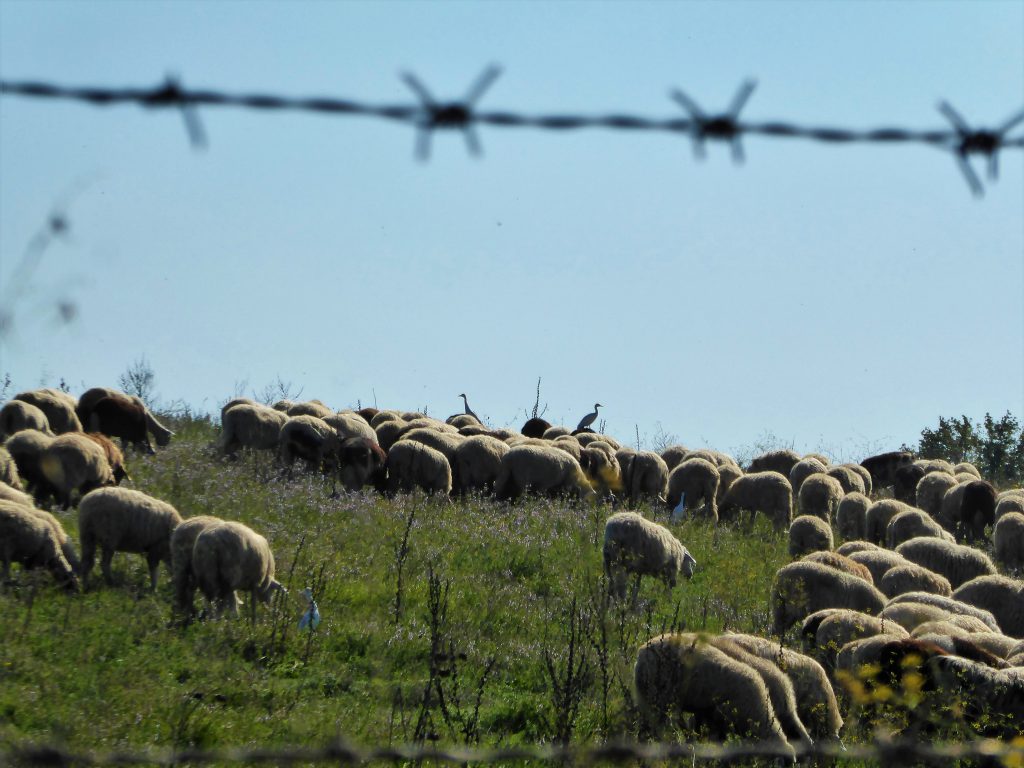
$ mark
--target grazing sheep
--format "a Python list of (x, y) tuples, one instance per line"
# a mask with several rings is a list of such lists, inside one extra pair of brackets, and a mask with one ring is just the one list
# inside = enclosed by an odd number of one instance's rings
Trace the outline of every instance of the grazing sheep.
[(832, 521), (837, 511), (839, 503), (846, 492), (840, 482), (834, 477), (824, 474), (816, 473), (805, 477), (798, 494), (798, 504), (801, 515), (813, 515), (828, 523)]
[(278, 456), (284, 466), (290, 469), (297, 458), (305, 462), (309, 471), (314, 472), (322, 471), (328, 473), (335, 471), (339, 465), (340, 439), (335, 429), (318, 417), (310, 415), (298, 415), (289, 417), (281, 428), (278, 446)]
[(287, 592), (275, 578), (275, 563), (273, 554), (266, 539), (248, 527), (238, 522), (222, 522), (199, 531), (195, 539), (192, 552), (192, 569), (196, 584), (218, 616), (226, 606), (234, 617), (238, 615), (238, 602), (234, 593), (238, 591), (249, 591), (252, 596), (250, 600), (251, 620), (255, 623), (256, 599), (268, 604), (275, 591)]
[(929, 569), (946, 577), (954, 589), (977, 576), (997, 574), (997, 570), (986, 554), (969, 546), (960, 545), (943, 540), (929, 537), (919, 537), (905, 542), (898, 547), (895, 551), (908, 560)]
[(502, 457), (510, 450), (509, 446), (500, 440), (486, 435), (480, 435), (468, 438), (457, 446), (455, 457), (454, 475), (458, 478), (458, 491), (462, 494), (477, 490), (493, 493), (494, 485), (500, 473)]
[[(383, 420), (378, 425), (374, 427), (378, 442), (381, 447), (385, 452), (389, 451), (407, 429), (409, 425), (403, 420), (399, 419)], [(373, 420), (376, 420), (380, 415)]]
[(1024, 490), (1020, 489), (1011, 489), (1000, 493), (997, 497), (996, 507), (994, 515), (997, 521), (1004, 513), (1016, 512), (1024, 515)]
[(370, 420), (370, 426), (376, 429), (381, 424), (388, 421), (404, 421), (400, 416), (398, 412), (393, 410), (379, 410)]
[(613, 453), (623, 447), (617, 440), (608, 435), (587, 430), (576, 430), (571, 433), (580, 443), (584, 448), (594, 443), (605, 443), (613, 449)]
[(788, 478), (793, 468), (801, 459), (800, 454), (788, 449), (769, 451), (753, 459), (746, 470), (746, 474), (768, 471), (774, 471), (780, 473)]
[(865, 539), (874, 543), (881, 544), (885, 542), (887, 528), (892, 519), (899, 513), (909, 511), (913, 509), (909, 504), (893, 499), (882, 499), (875, 502), (870, 506), (865, 514)]
[(937, 472), (942, 472), (952, 475), (956, 474), (953, 464), (943, 459), (919, 459), (914, 462), (916, 466), (923, 468), (926, 473)]
[(257, 450), (276, 450), (279, 443), (282, 428), (289, 418), (284, 412), (258, 405), (238, 404), (225, 411), (222, 420), (222, 432), (220, 448), (224, 454), (234, 457), (240, 448), (249, 448)]
[(881, 617), (894, 621), (912, 633), (916, 628), (930, 622), (946, 622), (970, 632), (986, 632), (990, 629), (986, 623), (980, 619), (970, 615), (953, 613), (937, 605), (915, 602), (892, 602), (880, 613)]
[(570, 429), (564, 426), (556, 425), (546, 429), (542, 435), (542, 439), (550, 441), (562, 436), (571, 436), (572, 432)]
[(47, 511), (39, 509), (29, 505), (27, 508), (29, 512), (38, 517), (48, 524), (53, 531), (62, 553), (72, 568), (75, 573), (80, 572), (81, 564), (74, 547), (73, 543), (60, 522), (54, 515)]
[[(129, 395), (116, 389), (96, 387), (86, 391), (79, 399), (76, 408), (76, 414), (84, 428), (89, 428), (93, 412), (97, 404), (106, 397), (117, 399), (127, 399), (143, 411), (146, 431), (156, 439), (157, 445), (163, 447), (168, 445), (174, 433), (158, 421), (139, 396)], [(222, 408), (221, 417), (229, 406), (241, 402), (254, 402), (244, 398), (238, 398)], [(132, 431), (137, 432), (137, 426), (131, 426)], [(129, 442), (141, 442), (130, 438)]]
[(4, 447), (0, 447), (0, 482), (3, 482), (13, 487), (20, 487), (21, 483), (21, 479), (17, 464), (14, 458), (8, 450)]
[(444, 422), (459, 429), (469, 426), (483, 426), (479, 419), (472, 415), (463, 413), (464, 414), (456, 414), (449, 417)]
[(295, 403), (291, 400), (287, 399), (283, 399), (277, 401), (270, 406), (273, 409), (287, 414), (287, 410), (292, 407)]
[(865, 566), (837, 552), (825, 551), (817, 551), (803, 556), (801, 560), (807, 562), (815, 562), (862, 579), (869, 584), (874, 584), (874, 580), (870, 570)]
[[(264, 406), (259, 402), (249, 398), (243, 397), (235, 397), (224, 404), (221, 408), (221, 423), (223, 424), (224, 418), (228, 410), (238, 405), (245, 405), (255, 407), (270, 407), (268, 406)], [(80, 400), (80, 408), (81, 406), (81, 398)]]
[(495, 493), (499, 500), (516, 499), (528, 489), (538, 493), (544, 493), (554, 496), (565, 494), (574, 494), (588, 502), (595, 499), (596, 494), (579, 463), (568, 454), (555, 448), (525, 445), (511, 448), (502, 458), (501, 471), (495, 485)]
[(639, 649), (634, 670), (634, 683), (640, 710), (656, 735), (663, 731), (670, 714), (678, 717), (689, 712), (695, 717), (697, 728), (708, 726), (713, 739), (723, 740), (733, 734), (770, 745), (791, 758), (794, 754), (772, 707), (768, 690), (761, 676), (749, 666), (732, 658), (697, 635), (679, 633), (656, 636)]
[(121, 488), (104, 488), (87, 493), (82, 499), (78, 511), (79, 536), (82, 548), (82, 579), (86, 583), (94, 564), (97, 545), (101, 550), (101, 567), (106, 583), (112, 584), (111, 561), (116, 551), (145, 554), (149, 568), (151, 589), (155, 591), (159, 564), (162, 559), (170, 570), (172, 566), (170, 546), (171, 532), (183, 521), (176, 509), (169, 504), (138, 491)]
[(588, 478), (592, 487), (602, 499), (609, 500), (614, 499), (617, 493), (621, 493), (623, 487), (620, 467), (610, 446), (599, 443), (592, 443), (585, 448), (581, 454), (580, 465)]
[(80, 432), (69, 432), (56, 437), (45, 450), (40, 459), (41, 469), (58, 502), (67, 510), (72, 504), (73, 494), (77, 491), (83, 496), (93, 490), (116, 484), (113, 472), (104, 449)]
[(523, 442), (516, 443), (516, 445), (526, 444), (530, 444), (542, 446), (554, 447), (566, 452), (582, 464), (583, 456), (583, 449), (575, 437), (566, 435), (567, 436), (561, 436), (552, 441), (523, 438)]
[(993, 531), (993, 543), (996, 560), (1002, 563), (1008, 571), (1017, 571), (1024, 568), (1024, 513), (1010, 512), (998, 518)]
[(873, 483), (871, 475), (865, 468), (858, 464), (854, 463), (846, 463), (841, 465), (857, 474), (860, 478), (863, 484), (864, 489), (863, 494), (869, 497), (873, 492)]
[[(1009, 657), (1017, 641), (999, 633), (987, 632), (970, 632), (954, 624), (947, 622), (928, 622), (915, 628), (913, 636), (939, 645), (950, 653), (964, 657), (978, 659), (980, 655), (975, 653), (968, 656), (966, 651), (973, 649), (980, 649), (1002, 661)], [(997, 664), (995, 666), (1014, 666)]]
[(78, 587), (74, 569), (64, 555), (57, 535), (52, 525), (30, 508), (16, 502), (0, 500), (0, 560), (3, 564), (3, 579), (10, 579), (10, 562), (18, 562), (25, 568), (43, 567), (49, 570), (59, 584), (70, 587)]
[[(956, 522), (955, 534), (969, 543), (973, 543), (983, 539), (985, 528), (992, 525), (995, 521), (996, 489), (989, 483), (982, 480), (972, 480), (963, 484), (963, 489), (958, 509), (951, 510)], [(948, 513), (944, 508), (943, 513)]]
[(849, 608), (873, 615), (882, 610), (886, 602), (885, 596), (873, 586), (861, 579), (818, 563), (798, 561), (784, 566), (777, 572), (771, 588), (770, 601), (773, 623), (773, 633), (780, 636), (794, 624), (815, 611), (830, 607)]
[(635, 505), (641, 502), (644, 498), (654, 501), (664, 501), (668, 486), (669, 471), (665, 462), (657, 453), (649, 451), (636, 452), (630, 459), (628, 471), (623, 467), (623, 462), (619, 460), (620, 468), (623, 472), (623, 480), (624, 492), (630, 504)]
[(369, 424), (373, 417), (380, 412), (379, 409), (372, 407), (365, 407), (354, 411)]
[(0, 411), (0, 440), (3, 440), (16, 433), (23, 430), (35, 430), (52, 435), (46, 415), (42, 410), (32, 404), (17, 400), (11, 400), (4, 404)]
[(34, 505), (33, 496), (0, 480), (0, 500), (9, 501), (31, 507)]
[(848, 557), (857, 552), (870, 551), (878, 551), (883, 548), (875, 544), (862, 540), (850, 540), (839, 546), (836, 550), (837, 553)]
[(350, 438), (362, 438), (377, 443), (377, 434), (362, 417), (352, 412), (343, 412), (333, 414), (324, 419), (325, 423), (331, 426), (337, 433), (339, 440), (343, 441)]
[(399, 442), (404, 441), (416, 441), (433, 448), (444, 454), (454, 470), (457, 448), (467, 439), (460, 435), (442, 432), (426, 427), (417, 427), (406, 432), (399, 438)]
[(793, 520), (789, 528), (789, 543), (788, 550), (791, 557), (800, 557), (810, 552), (827, 551), (831, 550), (833, 545), (832, 531), (827, 522), (818, 517), (811, 515), (801, 515)]
[(1003, 633), (1014, 638), (1024, 638), (1024, 581), (1014, 579), (999, 575), (984, 575), (967, 581), (958, 587), (952, 598), (992, 613)]
[(340, 465), (339, 478), (347, 491), (355, 492), (372, 483), (377, 491), (385, 493), (387, 486), (386, 464), (387, 456), (374, 439), (362, 437), (351, 437), (342, 441), (338, 452)]
[(123, 452), (108, 437), (102, 434), (91, 432), (83, 434), (102, 448), (106, 456), (115, 480), (115, 484), (119, 484), (125, 479), (131, 480), (124, 463), (125, 462)]
[(289, 417), (308, 416), (323, 420), (330, 416), (335, 415), (333, 411), (318, 399), (309, 401), (294, 403), (287, 408), (286, 412)]
[[(723, 463), (718, 465), (719, 481), (718, 491), (716, 495), (716, 504), (720, 506), (729, 490), (736, 481), (744, 475), (742, 471), (736, 464)], [(691, 458), (702, 458), (699, 456), (694, 456)]]
[(907, 560), (895, 552), (879, 548), (875, 550), (865, 550), (854, 552), (848, 555), (850, 559), (866, 567), (871, 572), (874, 583), (879, 583), (887, 571), (892, 568), (907, 564)]
[(443, 453), (422, 443), (412, 440), (403, 440), (396, 443), (388, 453), (387, 460), (388, 482), (388, 493), (393, 494), (400, 491), (409, 493), (418, 488), (428, 494), (439, 493), (446, 498), (452, 491), (452, 473), (450, 464)]
[(740, 475), (744, 474), (735, 459), (731, 456), (723, 452), (707, 449), (701, 449), (689, 452), (686, 458), (703, 458), (716, 464), (720, 467), (728, 465), (734, 467)]
[(941, 515), (943, 499), (947, 491), (959, 484), (957, 480), (948, 474), (939, 472), (934, 472), (926, 475), (919, 481), (915, 491), (915, 502), (917, 507), (925, 512), (934, 519), (938, 519)]
[(953, 466), (953, 470), (955, 474), (960, 474), (964, 473), (973, 475), (976, 479), (982, 479), (980, 472), (974, 465), (968, 462), (961, 462)]
[(897, 639), (909, 637), (909, 633), (902, 626), (891, 620), (869, 615), (858, 611), (843, 609), (823, 618), (817, 625), (814, 636), (814, 648), (825, 669), (830, 672), (836, 668), (836, 656), (842, 648), (849, 643), (869, 637), (884, 636)]
[(685, 512), (701, 510), (700, 515), (714, 523), (718, 521), (717, 497), (720, 481), (720, 473), (715, 465), (705, 459), (695, 458), (682, 461), (669, 474), (666, 501), (667, 506), (674, 510), (683, 498)]
[(4, 454), (8, 453), (16, 465), (16, 473), (26, 482), (26, 487), (40, 505), (53, 495), (53, 489), (43, 473), (41, 463), (42, 455), (55, 438), (35, 430), (22, 430), (9, 438), (0, 449), (0, 475), (3, 475)]
[(719, 506), (719, 519), (727, 519), (742, 509), (751, 511), (751, 523), (755, 513), (760, 512), (769, 518), (778, 531), (787, 529), (792, 519), (792, 492), (788, 479), (782, 474), (775, 472), (762, 472), (742, 476), (733, 483)]
[(527, 437), (542, 438), (546, 430), (552, 426), (549, 422), (539, 417), (534, 417), (527, 420), (521, 429), (521, 434)]
[(192, 567), (192, 556), (195, 540), (202, 531), (225, 521), (213, 516), (201, 515), (185, 520), (175, 527), (170, 538), (170, 550), (172, 565), (172, 583), (174, 596), (173, 610), (187, 620), (194, 616), (194, 596), (197, 586)]
[(19, 393), (13, 399), (33, 405), (45, 414), (50, 429), (55, 434), (63, 434), (69, 432), (83, 432), (82, 425), (75, 412), (76, 402), (69, 394), (57, 389), (46, 388)]
[(605, 523), (603, 549), (604, 569), (609, 581), (609, 590), (620, 599), (625, 597), (627, 574), (636, 574), (639, 587), (639, 577), (646, 575), (656, 576), (664, 580), (669, 590), (675, 586), (678, 574), (682, 573), (686, 578), (691, 579), (697, 562), (688, 551), (668, 529), (633, 512), (623, 512), (612, 515)]
[(1024, 669), (1018, 668), (999, 670), (970, 660), (947, 655), (934, 657), (928, 661), (939, 699), (960, 713), (964, 722), (982, 736), (1010, 739), (1018, 738), (1024, 731)]
[(936, 538), (945, 539), (948, 534), (942, 527), (923, 511), (916, 509), (908, 509), (894, 515), (890, 520), (885, 530), (885, 543), (888, 548), (893, 549), (904, 542), (913, 538), (930, 536)]
[(858, 493), (850, 493), (844, 495), (837, 505), (835, 517), (836, 525), (840, 538), (847, 540), (862, 540), (865, 534), (866, 514), (872, 503), (866, 495)]
[(868, 495), (870, 491), (863, 478), (859, 472), (853, 469), (848, 465), (834, 465), (826, 469), (826, 474), (839, 482), (843, 490), (844, 494), (854, 492)]
[(896, 595), (921, 591), (946, 596), (952, 596), (952, 588), (948, 579), (927, 569), (911, 563), (888, 569), (878, 584), (879, 589), (890, 599)]
[(909, 504), (915, 500), (916, 494), (916, 488), (922, 478), (928, 474), (923, 465), (917, 464), (910, 464), (897, 469), (893, 486), (893, 494), (895, 499)]
[(664, 449), (660, 454), (670, 472), (680, 463), (687, 458), (690, 450), (684, 446), (680, 445), (673, 445)]
[(979, 620), (985, 624), (989, 631), (1001, 633), (1001, 628), (991, 612), (953, 598), (922, 592), (910, 592), (891, 598), (889, 605), (895, 605), (906, 603), (916, 603), (938, 607), (950, 614), (970, 616)]
[(805, 457), (795, 464), (794, 464), (788, 475), (792, 489), (795, 494), (799, 494), (802, 484), (806, 478), (814, 474), (826, 474), (826, 465), (817, 459)]
[(806, 726), (811, 737), (817, 741), (838, 741), (843, 722), (833, 688), (823, 667), (811, 657), (786, 648), (771, 640), (754, 635), (728, 633), (723, 636), (750, 653), (772, 662), (789, 677), (794, 689), (799, 718)]
[(873, 488), (878, 489), (894, 485), (895, 480), (895, 474), (898, 468), (904, 466), (912, 464), (914, 459), (912, 452), (896, 451), (872, 456), (863, 460), (860, 464), (871, 476)]

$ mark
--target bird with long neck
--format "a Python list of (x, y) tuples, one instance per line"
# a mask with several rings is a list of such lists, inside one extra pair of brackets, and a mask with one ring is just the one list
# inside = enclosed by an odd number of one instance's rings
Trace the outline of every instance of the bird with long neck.
[(459, 395), (464, 401), (464, 413), (471, 416), (476, 419), (482, 423), (482, 420), (472, 410), (468, 404), (468, 399), (465, 393)]
[(596, 420), (598, 416), (598, 408), (603, 407), (600, 403), (596, 403), (594, 407), (596, 409), (591, 413), (586, 415), (579, 423), (576, 430), (583, 430), (589, 428)]

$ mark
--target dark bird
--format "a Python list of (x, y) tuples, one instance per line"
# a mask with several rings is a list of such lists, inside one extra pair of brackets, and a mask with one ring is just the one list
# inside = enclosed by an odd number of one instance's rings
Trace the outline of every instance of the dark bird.
[(596, 403), (594, 407), (596, 410), (582, 418), (577, 427), (577, 431), (589, 428), (596, 420), (598, 415), (598, 408), (603, 407), (600, 403)]

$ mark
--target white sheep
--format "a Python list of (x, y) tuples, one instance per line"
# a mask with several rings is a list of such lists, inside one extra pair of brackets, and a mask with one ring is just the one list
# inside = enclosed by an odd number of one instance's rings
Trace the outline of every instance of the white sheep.
[(32, 404), (17, 400), (11, 400), (4, 404), (0, 411), (0, 441), (20, 431), (29, 429), (37, 430), (46, 434), (52, 434), (46, 415), (42, 410)]
[(450, 464), (443, 453), (422, 443), (412, 440), (403, 440), (394, 444), (387, 455), (388, 493), (393, 494), (399, 491), (409, 493), (418, 487), (428, 494), (439, 493), (446, 497), (452, 492), (452, 473)]
[(501, 471), (495, 485), (496, 496), (500, 500), (517, 498), (528, 489), (534, 492), (552, 495), (572, 494), (588, 502), (594, 501), (596, 495), (580, 464), (569, 454), (556, 448), (531, 445), (515, 446), (502, 457)]
[(815, 457), (805, 457), (792, 466), (788, 476), (793, 492), (798, 495), (802, 484), (806, 478), (813, 474), (824, 474), (827, 470), (827, 466)]
[(832, 476), (822, 473), (816, 473), (806, 477), (800, 487), (798, 494), (798, 506), (801, 515), (810, 515), (815, 516), (823, 520), (828, 524), (834, 519), (839, 504), (846, 492), (839, 480)]
[(771, 588), (770, 601), (774, 634), (781, 635), (794, 624), (813, 612), (829, 607), (848, 608), (874, 615), (886, 605), (886, 597), (872, 585), (857, 577), (814, 562), (797, 561), (784, 566), (777, 572)]
[(106, 451), (96, 442), (80, 432), (69, 432), (56, 437), (44, 451), (40, 459), (40, 467), (51, 489), (64, 509), (70, 508), (75, 492), (83, 496), (96, 489), (114, 485), (117, 481)]
[(983, 575), (967, 581), (957, 588), (952, 598), (992, 613), (1005, 635), (1018, 638), (1024, 638), (1024, 581), (1014, 579), (999, 575)]
[(698, 514), (714, 523), (718, 521), (717, 499), (721, 480), (719, 468), (713, 463), (703, 458), (696, 457), (682, 460), (669, 474), (666, 501), (666, 505), (672, 509), (676, 508), (682, 499), (685, 513), (700, 510)]
[(952, 598), (924, 592), (912, 592), (895, 596), (889, 601), (889, 605), (897, 605), (903, 603), (916, 603), (938, 607), (951, 614), (970, 616), (983, 622), (989, 631), (1001, 633), (1002, 631), (994, 616), (991, 612)]
[(604, 568), (608, 578), (610, 591), (620, 598), (624, 598), (627, 574), (636, 574), (638, 587), (640, 576), (650, 575), (662, 578), (670, 589), (675, 586), (678, 574), (682, 573), (687, 579), (692, 577), (697, 562), (680, 541), (665, 527), (645, 519), (637, 513), (623, 512), (612, 515), (605, 523), (603, 551)]
[(905, 542), (897, 547), (896, 552), (908, 560), (946, 577), (954, 589), (977, 576), (997, 574), (997, 569), (986, 554), (969, 546), (955, 544), (944, 540), (930, 537), (918, 537)]
[(1017, 571), (1024, 568), (1024, 514), (1016, 512), (1009, 512), (998, 518), (993, 531), (993, 543), (996, 560), (1000, 562), (1010, 571)]
[(908, 563), (890, 569), (884, 574), (878, 585), (879, 589), (890, 598), (900, 594), (922, 591), (945, 596), (952, 596), (952, 588), (949, 581), (943, 576), (913, 563)]
[(16, 502), (0, 500), (0, 560), (3, 566), (3, 579), (10, 579), (10, 562), (19, 562), (26, 568), (43, 567), (50, 571), (59, 584), (73, 588), (78, 586), (74, 570), (63, 553), (58, 538), (52, 526), (42, 517), (33, 513), (30, 508)]
[(898, 513), (892, 517), (886, 528), (885, 535), (885, 543), (888, 548), (894, 549), (904, 542), (917, 537), (931, 537), (953, 541), (952, 535), (936, 522), (925, 512), (919, 509), (909, 509)]
[(871, 501), (866, 495), (858, 493), (844, 494), (837, 507), (835, 516), (837, 531), (840, 537), (846, 541), (857, 540), (863, 540), (865, 534), (866, 514), (871, 505)]
[(288, 420), (287, 413), (257, 404), (240, 403), (228, 408), (222, 416), (222, 432), (220, 448), (226, 455), (233, 456), (241, 448), (248, 448), (258, 450), (276, 450), (280, 439), (281, 429)]
[(170, 550), (172, 565), (172, 583), (174, 595), (174, 610), (187, 620), (194, 614), (193, 598), (197, 585), (192, 567), (192, 556), (195, 540), (202, 531), (225, 521), (215, 516), (201, 515), (184, 520), (174, 528), (170, 540)]
[(76, 413), (77, 400), (59, 389), (44, 388), (16, 394), (13, 399), (28, 403), (42, 411), (45, 415), (50, 429), (56, 434), (61, 434), (69, 432), (83, 432), (83, 427)]
[(213, 605), (215, 615), (219, 615), (226, 606), (234, 616), (238, 616), (238, 604), (234, 594), (237, 591), (249, 591), (252, 596), (250, 600), (251, 620), (255, 622), (256, 600), (268, 604), (275, 591), (287, 592), (275, 578), (275, 563), (273, 554), (266, 539), (240, 522), (223, 522), (203, 529), (195, 539), (192, 555), (192, 569), (197, 584), (207, 601)]
[(791, 522), (793, 503), (792, 490), (787, 477), (779, 473), (770, 471), (744, 475), (736, 480), (729, 489), (719, 506), (719, 519), (727, 519), (740, 510), (750, 510), (752, 523), (754, 513), (760, 512), (770, 519), (777, 531), (786, 530)]
[(789, 528), (789, 554), (793, 557), (800, 557), (810, 552), (825, 551), (831, 550), (833, 546), (832, 530), (826, 521), (814, 515), (802, 515), (795, 518)]
[(171, 570), (170, 538), (175, 527), (183, 521), (174, 506), (139, 491), (122, 488), (106, 488), (93, 491), (82, 498), (78, 511), (78, 525), (82, 551), (82, 581), (87, 581), (95, 561), (96, 547), (101, 548), (101, 568), (107, 584), (112, 584), (111, 562), (116, 551), (145, 554), (149, 570), (151, 590), (156, 590), (158, 568), (162, 559)]

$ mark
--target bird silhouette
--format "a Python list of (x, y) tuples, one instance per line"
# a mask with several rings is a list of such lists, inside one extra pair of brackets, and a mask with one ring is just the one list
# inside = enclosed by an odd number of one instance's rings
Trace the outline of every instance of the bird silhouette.
[(469, 407), (467, 397), (464, 393), (459, 395), (464, 401), (464, 413), (473, 417), (482, 423), (482, 421), (473, 410)]
[(577, 427), (577, 430), (583, 430), (588, 428), (596, 421), (598, 414), (598, 408), (603, 407), (600, 403), (596, 403), (594, 407), (596, 410), (582, 418)]

